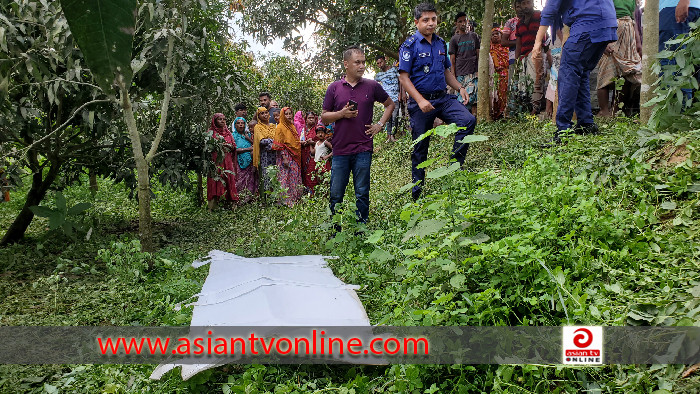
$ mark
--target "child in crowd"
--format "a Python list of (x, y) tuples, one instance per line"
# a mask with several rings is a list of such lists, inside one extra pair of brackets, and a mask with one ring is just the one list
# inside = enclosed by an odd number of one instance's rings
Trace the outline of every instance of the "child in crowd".
[(250, 135), (252, 139), (252, 137), (254, 134), (254, 132), (255, 126), (258, 122), (254, 119), (248, 123), (249, 136)]
[(320, 126), (316, 128), (316, 132), (315, 145), (312, 145), (311, 150), (317, 163), (323, 162), (321, 173), (329, 171), (331, 167), (331, 163), (330, 159), (332, 158), (332, 145), (330, 141), (331, 134), (326, 132), (328, 130), (324, 127)]
[(281, 110), (278, 108), (270, 108), (269, 112), (270, 112), (271, 115), (274, 122), (270, 122), (270, 123), (279, 124), (281, 115)]

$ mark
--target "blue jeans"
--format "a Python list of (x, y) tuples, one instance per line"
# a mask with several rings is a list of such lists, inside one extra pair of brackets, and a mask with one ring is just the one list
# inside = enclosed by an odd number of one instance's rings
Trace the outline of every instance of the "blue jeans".
[(331, 177), (330, 184), (330, 211), (335, 214), (335, 205), (342, 203), (347, 185), (348, 185), (350, 173), (352, 173), (353, 177), (356, 202), (356, 214), (359, 222), (366, 223), (368, 218), (369, 208), (370, 174), (370, 170), (372, 158), (372, 150), (349, 155), (334, 155), (332, 159)]
[[(441, 118), (445, 124), (455, 124), (460, 127), (466, 127), (466, 129), (460, 129), (455, 136), (452, 152), (452, 157), (463, 165), (469, 145), (459, 142), (468, 135), (473, 133), (476, 123), (476, 119), (463, 104), (459, 103), (454, 95), (446, 95), (440, 98), (430, 101), (435, 109), (427, 113), (423, 113), (415, 100), (409, 99), (408, 108), (412, 130), (412, 137), (414, 141), (427, 131), (433, 128), (433, 123), (436, 117)], [(430, 138), (425, 138), (415, 145), (411, 156), (412, 164), (412, 182), (425, 181), (425, 168), (415, 168), (423, 162), (427, 160)], [(412, 188), (412, 197), (417, 198), (422, 189), (422, 183)]]
[[(700, 9), (692, 7), (688, 8), (688, 17), (684, 23), (677, 23), (675, 17), (675, 7), (668, 7), (661, 10), (659, 16), (659, 52), (668, 49), (672, 51), (678, 49), (678, 44), (666, 45), (666, 41), (672, 40), (678, 35), (690, 32), (689, 22), (696, 22), (700, 17)], [(671, 59), (660, 59), (659, 62), (663, 66), (676, 63), (675, 57)], [(688, 100), (692, 99), (692, 89), (683, 88), (681, 89)], [(695, 70), (695, 76), (700, 84), (700, 74), (697, 67)]]
[(557, 131), (561, 131), (572, 128), (573, 113), (576, 112), (578, 125), (589, 125), (594, 123), (591, 106), (589, 79), (590, 73), (597, 65), (608, 43), (608, 42), (592, 43), (588, 32), (581, 35), (576, 43), (569, 40), (564, 44), (557, 81), (558, 85), (559, 105), (556, 116)]

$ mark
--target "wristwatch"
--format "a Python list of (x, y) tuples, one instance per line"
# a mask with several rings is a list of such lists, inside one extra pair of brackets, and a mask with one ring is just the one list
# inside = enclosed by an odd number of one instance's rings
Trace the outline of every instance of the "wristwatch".
[(380, 121), (379, 121), (375, 124), (377, 124), (381, 127), (383, 128), (384, 127), (384, 123), (383, 123)]

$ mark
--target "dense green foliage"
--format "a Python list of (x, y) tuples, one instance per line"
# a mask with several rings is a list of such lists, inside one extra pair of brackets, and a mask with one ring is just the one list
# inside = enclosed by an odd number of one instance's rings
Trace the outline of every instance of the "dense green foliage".
[[(284, 39), (285, 47), (293, 53), (316, 46), (318, 50), (313, 63), (317, 70), (323, 73), (333, 75), (333, 71), (341, 71), (342, 51), (350, 45), (360, 45), (368, 50), (368, 60), (379, 54), (398, 60), (398, 48), (405, 39), (415, 32), (413, 9), (418, 3), (402, 0), (376, 0), (359, 2), (345, 1), (326, 1), (320, 0), (288, 1), (283, 4), (241, 0), (242, 6), (235, 9), (242, 11), (245, 21), (244, 29), (262, 43), (266, 43), (278, 38)], [(452, 34), (454, 16), (459, 12), (466, 12), (471, 20), (477, 23), (476, 31), (480, 32), (480, 23), (484, 10), (484, 2), (447, 1), (438, 3), (440, 18), (440, 35), (447, 40)], [(515, 15), (511, 1), (497, 0), (495, 4), (495, 20), (501, 23)], [(313, 44), (305, 40), (300, 31), (310, 24), (315, 24), (317, 31), (313, 38)]]
[(666, 42), (667, 46), (676, 46), (675, 50), (668, 49), (657, 54), (657, 58), (671, 60), (670, 64), (662, 66), (656, 62), (653, 71), (657, 74), (663, 72), (656, 86), (655, 92), (656, 97), (649, 102), (649, 106), (654, 105), (650, 125), (653, 129), (662, 130), (697, 130), (699, 125), (700, 102), (697, 98), (692, 101), (688, 100), (690, 95), (690, 90), (694, 89), (697, 97), (697, 91), (700, 87), (698, 70), (700, 66), (700, 28), (696, 26), (687, 34), (683, 34)]
[[(123, 185), (100, 178), (100, 191), (93, 197), (85, 185), (68, 186), (63, 192), (70, 205), (87, 202), (93, 204), (85, 216), (71, 219), (94, 228), (90, 239), (74, 241), (60, 233), (46, 233), (47, 220), (34, 220), (26, 242), (0, 249), (2, 276), (0, 283), (0, 323), (6, 325), (183, 325), (189, 322), (191, 309), (176, 311), (173, 306), (200, 290), (207, 268), (191, 269), (190, 262), (216, 248), (246, 256), (310, 254), (332, 254), (341, 257), (330, 262), (335, 274), (346, 282), (361, 285), (359, 295), (373, 324), (404, 325), (557, 325), (576, 323), (604, 325), (697, 325), (700, 321), (698, 192), (700, 188), (696, 137), (690, 133), (670, 135), (639, 132), (634, 122), (624, 120), (602, 125), (602, 136), (570, 137), (567, 145), (553, 150), (541, 150), (537, 147), (551, 135), (552, 125), (527, 120), (480, 125), (476, 132), (489, 138), (471, 145), (466, 171), (452, 171), (447, 160), (451, 139), (433, 135), (425, 197), (415, 204), (401, 187), (410, 180), (409, 142), (406, 138), (393, 145), (378, 143), (373, 161), (370, 222), (362, 234), (354, 235), (351, 195), (346, 198), (348, 209), (341, 217), (346, 230), (330, 241), (327, 235), (330, 223), (315, 213), (326, 211), (326, 199), (310, 199), (293, 209), (253, 204), (235, 210), (206, 213), (189, 195), (166, 186), (155, 186), (153, 209), (159, 252), (140, 253), (135, 229), (136, 205)], [(685, 366), (608, 366), (592, 368), (535, 365), (451, 366), (228, 366), (205, 372), (184, 383), (176, 372), (155, 383), (146, 379), (154, 366), (0, 366), (1, 391), (137, 392), (309, 392), (335, 390), (342, 392), (577, 392), (600, 389), (604, 392), (692, 392), (700, 389), (699, 376), (679, 377)], [(23, 201), (19, 198), (0, 206), (0, 224), (6, 225)]]

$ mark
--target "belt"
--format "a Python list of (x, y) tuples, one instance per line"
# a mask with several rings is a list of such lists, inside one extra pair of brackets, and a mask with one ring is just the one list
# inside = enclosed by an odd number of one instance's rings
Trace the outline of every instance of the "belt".
[(446, 95), (446, 93), (443, 89), (443, 91), (441, 91), (430, 93), (421, 93), (422, 96), (427, 100), (431, 100), (438, 99)]

